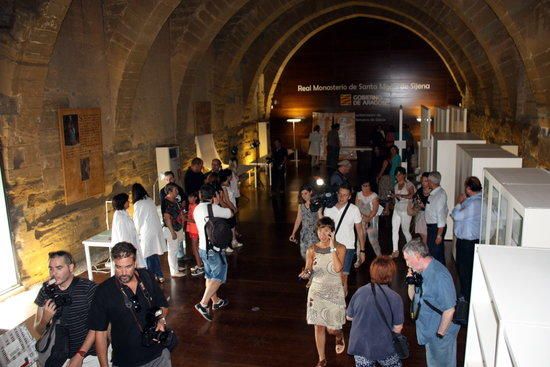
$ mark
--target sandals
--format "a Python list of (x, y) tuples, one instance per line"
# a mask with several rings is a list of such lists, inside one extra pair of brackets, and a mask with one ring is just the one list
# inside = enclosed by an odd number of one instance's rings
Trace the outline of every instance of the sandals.
[(343, 333), (342, 333), (339, 338), (337, 335), (336, 339), (336, 343), (335, 348), (336, 354), (342, 354), (345, 350), (346, 345), (345, 343), (345, 339)]
[(327, 362), (326, 359), (322, 359), (324, 360), (319, 361), (316, 365), (315, 367), (325, 367), (327, 366)]

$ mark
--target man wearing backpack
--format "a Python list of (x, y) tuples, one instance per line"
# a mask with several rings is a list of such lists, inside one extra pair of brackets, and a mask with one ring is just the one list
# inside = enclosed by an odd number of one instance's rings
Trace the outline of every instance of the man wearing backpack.
[(228, 301), (218, 297), (217, 292), (221, 285), (226, 282), (228, 265), (226, 260), (225, 249), (231, 244), (232, 234), (229, 224), (223, 219), (230, 219), (233, 215), (232, 209), (219, 207), (220, 197), (214, 186), (207, 184), (201, 187), (200, 194), (201, 203), (197, 205), (193, 214), (195, 222), (197, 226), (199, 237), (199, 253), (204, 265), (205, 277), (205, 290), (201, 301), (195, 305), (195, 308), (200, 315), (208, 321), (212, 321), (212, 316), (209, 310), (209, 304), (211, 299), (213, 310), (218, 310), (228, 305)]
[[(63, 251), (49, 252), (49, 271), (51, 279), (40, 290), (35, 301), (38, 307), (34, 325), (35, 332), (42, 334), (51, 328), (50, 323), (55, 324), (59, 319), (61, 327), (56, 329), (56, 336), (52, 340), (53, 346), (49, 356), (45, 355), (41, 356), (46, 361), (46, 366), (99, 366), (99, 362), (94, 349), (95, 331), (88, 331), (88, 315), (97, 285), (88, 279), (74, 277), (74, 260), (70, 253)], [(62, 352), (63, 348), (59, 348), (64, 343), (68, 343), (68, 350)], [(67, 333), (59, 333), (62, 327)]]

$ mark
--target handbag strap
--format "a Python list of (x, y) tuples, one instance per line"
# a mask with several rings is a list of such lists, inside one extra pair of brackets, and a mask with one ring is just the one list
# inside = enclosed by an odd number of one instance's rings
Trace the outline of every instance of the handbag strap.
[[(376, 307), (379, 313), (385, 324), (388, 328), (389, 330), (392, 334), (393, 336), (393, 330), (390, 325), (377, 300), (376, 297), (375, 285), (372, 282), (371, 284), (371, 288), (373, 293), (373, 297), (375, 302)], [(393, 319), (393, 315), (392, 313), (392, 317)]]
[(349, 200), (340, 218), (337, 226), (335, 232), (335, 236), (336, 236), (344, 218), (351, 203), (350, 204)]

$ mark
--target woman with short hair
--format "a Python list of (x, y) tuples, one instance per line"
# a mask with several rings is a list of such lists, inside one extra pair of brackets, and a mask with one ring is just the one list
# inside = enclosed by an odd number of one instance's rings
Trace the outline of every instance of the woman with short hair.
[[(404, 320), (403, 302), (400, 295), (388, 287), (396, 273), (396, 265), (390, 256), (379, 256), (371, 263), (370, 270), (371, 282), (357, 290), (350, 302), (347, 309), (347, 319), (352, 321), (349, 341), (348, 354), (353, 355), (355, 359), (356, 367), (374, 367), (377, 363), (384, 367), (402, 367), (401, 361), (394, 348), (392, 335), (389, 329), (389, 322), (394, 333), (401, 333)], [(376, 301), (380, 307), (384, 317), (379, 313)]]
[(392, 257), (397, 257), (399, 254), (398, 246), (399, 238), (399, 231), (401, 227), (407, 243), (413, 238), (410, 231), (410, 225), (412, 218), (408, 213), (407, 210), (409, 203), (414, 194), (415, 189), (413, 184), (407, 180), (406, 171), (403, 167), (397, 167), (396, 174), (397, 182), (394, 187), (394, 191), (393, 195), (395, 199), (395, 203), (392, 218), (392, 236), (393, 248)]
[(300, 252), (303, 259), (306, 260), (306, 252), (308, 248), (319, 241), (317, 234), (317, 212), (313, 212), (311, 206), (311, 199), (313, 194), (313, 190), (312, 186), (308, 184), (305, 184), (301, 186), (298, 196), (298, 210), (295, 221), (293, 230), (289, 240), (294, 243), (298, 243), (296, 236), (298, 230), (301, 225), (300, 236)]
[(320, 241), (307, 249), (306, 256), (306, 265), (299, 277), (303, 279), (311, 279), (307, 301), (307, 323), (315, 327), (315, 338), (319, 361), (315, 367), (323, 367), (327, 365), (325, 352), (326, 332), (335, 336), (336, 342), (335, 350), (338, 355), (345, 351), (345, 342), (342, 328), (345, 322), (345, 307), (346, 309), (344, 290), (340, 273), (342, 272), (346, 250), (345, 246), (336, 242), (334, 233), (335, 229), (334, 221), (328, 217), (323, 217), (317, 221), (317, 234)]
[(112, 221), (111, 230), (111, 244), (114, 245), (120, 242), (129, 242), (137, 249), (136, 258), (137, 268), (143, 268), (147, 266), (141, 249), (139, 243), (138, 235), (135, 226), (134, 222), (126, 210), (129, 208), (129, 196), (125, 193), (121, 193), (114, 196), (112, 200), (112, 205), (115, 210)]
[(361, 191), (357, 194), (355, 203), (358, 207), (361, 213), (364, 231), (367, 235), (370, 243), (377, 257), (381, 255), (381, 250), (378, 238), (378, 218), (381, 212), (380, 207), (380, 201), (378, 195), (372, 190), (372, 184), (368, 181), (364, 181), (361, 186)]

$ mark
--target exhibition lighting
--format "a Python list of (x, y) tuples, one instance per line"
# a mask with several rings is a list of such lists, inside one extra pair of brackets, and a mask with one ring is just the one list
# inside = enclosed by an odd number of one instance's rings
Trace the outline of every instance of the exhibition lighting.
[(292, 123), (293, 127), (293, 142), (294, 156), (295, 156), (294, 160), (296, 164), (296, 168), (298, 168), (298, 152), (296, 146), (296, 139), (295, 128), (295, 124), (300, 122), (303, 119), (299, 118), (290, 118), (285, 121)]

